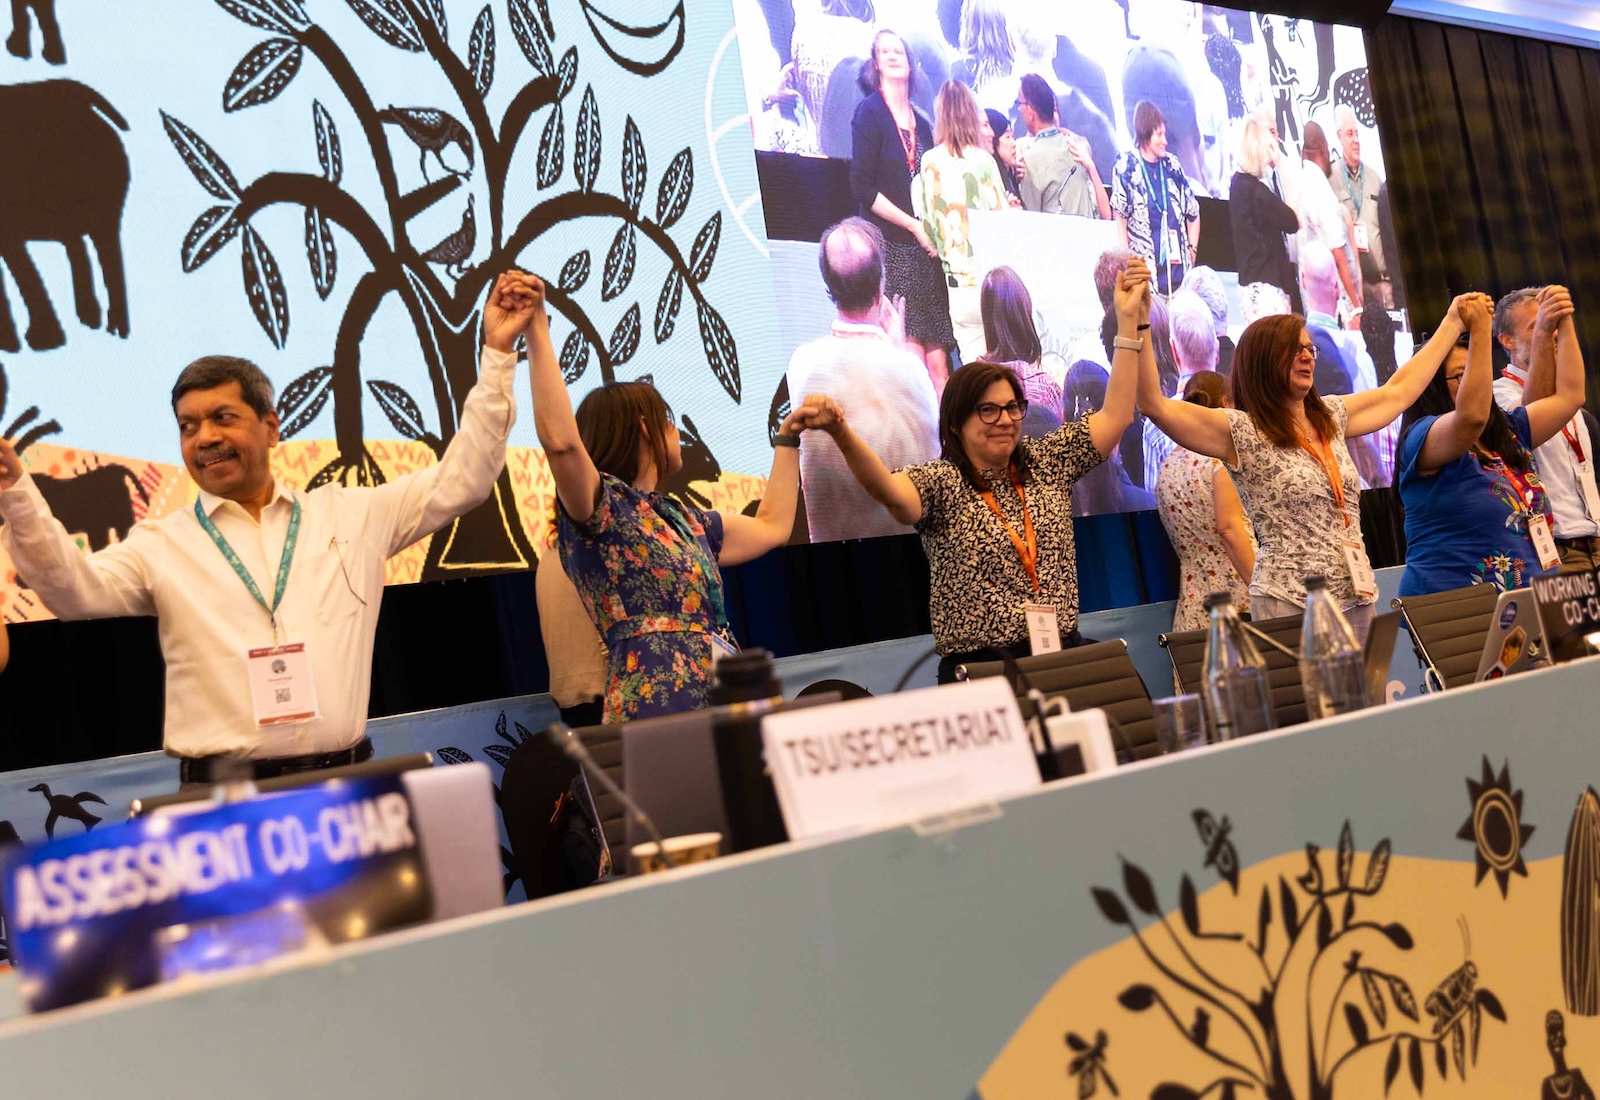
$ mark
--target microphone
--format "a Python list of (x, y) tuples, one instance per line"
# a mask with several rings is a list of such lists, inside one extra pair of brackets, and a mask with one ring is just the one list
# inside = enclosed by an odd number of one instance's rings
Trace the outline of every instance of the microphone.
[(628, 814), (640, 825), (655, 844), (662, 861), (670, 868), (677, 868), (677, 862), (667, 851), (663, 838), (647, 813), (610, 776), (593, 758), (571, 728), (558, 720), (547, 727), (545, 733), (557, 747), (591, 776), (611, 795), (618, 800)]

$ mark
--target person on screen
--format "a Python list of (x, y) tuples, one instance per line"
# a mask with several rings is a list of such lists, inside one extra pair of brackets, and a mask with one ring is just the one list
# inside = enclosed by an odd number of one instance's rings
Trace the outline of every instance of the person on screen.
[[(1208, 617), (1203, 604), (1210, 591), (1231, 590), (1234, 608), (1242, 613), (1250, 610), (1249, 584), (1257, 552), (1257, 540), (1230, 474), (1220, 460), (1179, 447), (1171, 451), (1160, 472), (1156, 496), (1161, 520), (1180, 562), (1180, 588), (1172, 630), (1181, 631), (1205, 627)], [(1192, 374), (1185, 385), (1183, 400), (1208, 409), (1231, 408), (1227, 379), (1210, 370)]]
[(985, 108), (983, 120), (991, 154), (996, 160), (1009, 205), (1013, 207), (1021, 207), (1020, 184), (1022, 169), (1015, 139), (1012, 134), (1009, 121), (1003, 113), (991, 108)]
[[(1594, 449), (1600, 438), (1590, 432), (1586, 417), (1574, 416), (1555, 437), (1534, 448), (1534, 463), (1547, 490), (1554, 517), (1554, 532), (1564, 569), (1586, 570), (1600, 566), (1600, 510), (1589, 502), (1600, 501), (1600, 488), (1596, 484)], [(1507, 412), (1552, 393), (1555, 388), (1556, 341), (1560, 307), (1570, 297), (1562, 288), (1526, 288), (1508, 293), (1496, 305), (1492, 333), (1510, 360), (1492, 387), (1497, 404)]]
[(825, 153), (821, 140), (830, 84), (840, 66), (852, 60), (866, 57), (872, 45), (876, 16), (873, 0), (812, 0), (794, 6), (791, 46), (790, 83), (798, 94), (809, 142), (806, 152)]
[(735, 650), (725, 610), (725, 596), (719, 567), (746, 562), (788, 542), (793, 528), (798, 490), (798, 436), (809, 414), (803, 406), (790, 414), (778, 428), (773, 465), (756, 515), (724, 515), (685, 504), (657, 490), (662, 479), (682, 468), (679, 434), (671, 411), (658, 391), (648, 382), (609, 382), (590, 392), (574, 412), (551, 340), (542, 280), (515, 271), (495, 290), (502, 307), (524, 318), (536, 431), (555, 484), (557, 543), (562, 565), (609, 650), (609, 672), (603, 713), (607, 724), (703, 707), (712, 676), (713, 653)]
[(1557, 435), (1584, 403), (1584, 369), (1569, 296), (1558, 288), (1545, 288), (1558, 329), (1555, 391), (1504, 413), (1493, 401), (1492, 354), (1492, 299), (1483, 294), (1466, 295), (1457, 308), (1468, 334), (1451, 349), (1444, 366), (1405, 415), (1401, 427), (1399, 490), (1405, 511), (1406, 563), (1399, 595), (1420, 595), (1488, 582), (1503, 591), (1524, 586), (1528, 577), (1543, 570), (1531, 528), (1537, 526), (1548, 532), (1552, 517), (1549, 498), (1534, 466), (1533, 449)]
[[(1156, 509), (1156, 498), (1129, 477), (1123, 456), (1129, 452), (1130, 429), (1101, 463), (1074, 483), (1072, 494), (1072, 513), (1075, 517), (1138, 511), (1147, 511)], [(1079, 360), (1067, 371), (1062, 422), (1080, 421), (1100, 409), (1104, 404), (1109, 375), (1105, 367), (1089, 360)], [(1135, 436), (1133, 452), (1137, 453), (1138, 440)]]
[(807, 425), (832, 434), (855, 476), (898, 521), (914, 525), (930, 561), (930, 612), (940, 660), (939, 680), (950, 683), (961, 663), (992, 658), (997, 648), (1019, 656), (1031, 652), (1027, 606), (1051, 609), (1037, 617), (1053, 627), (1060, 646), (1080, 644), (1071, 498), (1073, 484), (1108, 457), (1132, 419), (1132, 379), (1143, 357), (1155, 369), (1149, 343), (1139, 337), (1149, 303), (1150, 269), (1141, 261), (1132, 261), (1118, 284), (1119, 344), (1103, 409), (1042, 439), (1026, 439), (1019, 428), (1028, 411), (1020, 382), (1008, 367), (980, 362), (956, 371), (942, 398), (940, 421), (941, 459), (893, 472), (856, 434), (831, 398), (815, 397), (817, 414)]
[(955, 343), (943, 266), (921, 220), (912, 213), (911, 189), (923, 155), (934, 146), (931, 124), (910, 103), (911, 70), (904, 41), (892, 31), (880, 30), (873, 38), (871, 55), (861, 70), (861, 86), (870, 93), (857, 105), (852, 122), (851, 192), (864, 217), (878, 227), (883, 236), (887, 294), (905, 302), (905, 334), (909, 345), (924, 361), (936, 392), (941, 392), (949, 373), (949, 350)]
[[(1061, 387), (1043, 365), (1043, 346), (1035, 323), (1032, 298), (1019, 274), (1007, 265), (990, 269), (983, 279), (980, 294), (980, 308), (985, 349), (982, 360), (1009, 366), (1018, 377), (1029, 405), (1030, 417), (1037, 409), (1048, 412), (1059, 428), (1063, 412), (1063, 396)], [(1036, 436), (1048, 433), (1032, 431), (1025, 419), (1023, 430), (1025, 435)]]
[[(848, 411), (856, 430), (878, 454), (897, 466), (929, 461), (938, 454), (938, 402), (923, 362), (897, 341), (901, 319), (894, 305), (884, 299), (883, 239), (876, 227), (860, 218), (849, 218), (825, 230), (818, 250), (823, 283), (837, 311), (829, 335), (797, 348), (789, 360), (787, 379), (790, 394), (828, 393)], [(851, 474), (836, 445), (824, 435), (809, 432), (801, 436), (800, 469), (810, 541), (814, 542), (904, 534), (910, 530), (876, 505)]]
[(1022, 205), (1030, 211), (1110, 219), (1110, 204), (1086, 138), (1061, 129), (1057, 124), (1057, 101), (1055, 92), (1044, 78), (1031, 72), (1023, 76), (1016, 105), (1029, 136), (1018, 146), (1024, 167), (1021, 189)]
[[(1186, 67), (1171, 49), (1141, 43), (1132, 46), (1124, 58), (1122, 90), (1123, 120), (1126, 131), (1137, 136), (1136, 109), (1140, 102), (1150, 102), (1163, 116), (1167, 148), (1181, 166), (1191, 187), (1199, 193), (1220, 196), (1226, 178), (1212, 173), (1210, 153), (1219, 137), (1227, 134), (1225, 107), (1219, 107), (1214, 113), (1201, 110)], [(1215, 92), (1215, 97), (1201, 96), (1201, 101), (1216, 105), (1223, 100), (1223, 92), (1207, 70), (1203, 76)]]
[(1306, 122), (1299, 183), (1301, 191), (1300, 212), (1300, 229), (1296, 237), (1297, 253), (1313, 243), (1320, 243), (1332, 252), (1341, 291), (1336, 316), (1353, 328), (1359, 326), (1363, 312), (1363, 297), (1358, 278), (1359, 270), (1350, 242), (1351, 223), (1329, 181), (1330, 155), (1325, 134), (1318, 122)]
[(1229, 307), (1224, 286), (1220, 277), (1209, 265), (1196, 265), (1186, 276), (1182, 290), (1191, 291), (1200, 297), (1211, 313), (1218, 347), (1214, 369), (1225, 378), (1229, 377), (1235, 344), (1228, 332)]
[(1197, 198), (1177, 158), (1167, 151), (1166, 120), (1155, 104), (1142, 100), (1133, 111), (1136, 148), (1121, 155), (1113, 174), (1111, 205), (1124, 247), (1147, 260), (1155, 273), (1155, 291), (1168, 295), (1181, 286), (1185, 271), (1194, 263), (1200, 230), (1200, 214)]
[(1299, 297), (1286, 239), (1300, 230), (1298, 172), (1289, 172), (1287, 154), (1258, 117), (1246, 118), (1241, 133), (1238, 168), (1232, 179), (1229, 194), (1229, 210), (1238, 279), (1241, 287), (1264, 282), (1275, 286), (1290, 296), (1291, 304)]
[(485, 501), (504, 467), (507, 436), (514, 420), (515, 340), (527, 322), (526, 308), (501, 302), (509, 274), (501, 276), (485, 305), (478, 381), (466, 397), (457, 431), (437, 465), (369, 488), (334, 483), (309, 492), (291, 490), (273, 475), (270, 458), (281, 431), (271, 384), (258, 366), (239, 357), (208, 355), (183, 368), (170, 395), (185, 467), (200, 492), (195, 504), (135, 525), (122, 541), (86, 556), (52, 513), (10, 442), (0, 438), (0, 540), (22, 578), (57, 617), (64, 620), (155, 615), (166, 669), (164, 748), (179, 759), (180, 783), (212, 782), (220, 757), (248, 759), (257, 779), (348, 764), (371, 757), (371, 743), (364, 735), (385, 560)]
[(1361, 533), (1358, 477), (1346, 440), (1382, 429), (1413, 403), (1436, 372), (1462, 329), (1454, 306), (1427, 344), (1383, 386), (1342, 397), (1322, 397), (1314, 385), (1317, 350), (1301, 316), (1290, 314), (1264, 318), (1247, 326), (1238, 343), (1230, 385), (1234, 409), (1211, 409), (1165, 396), (1153, 361), (1140, 363), (1138, 406), (1182, 448), (1223, 460), (1231, 472), (1260, 544), (1250, 587), (1253, 616), (1260, 620), (1292, 614), (1304, 607), (1303, 577), (1324, 574), (1329, 590), (1362, 640), (1371, 624), (1377, 591)]
[(1393, 308), (1392, 288), (1389, 277), (1390, 258), (1385, 254), (1379, 219), (1380, 212), (1379, 191), (1384, 181), (1382, 173), (1361, 158), (1361, 132), (1354, 111), (1345, 103), (1335, 107), (1334, 115), (1336, 130), (1343, 154), (1332, 166), (1330, 183), (1352, 221), (1352, 237), (1359, 260), (1362, 284), (1375, 288), (1385, 308)]
[(982, 116), (970, 88), (952, 79), (940, 88), (936, 102), (934, 144), (923, 156), (920, 170), (912, 188), (912, 207), (942, 262), (952, 327), (963, 363), (970, 363), (983, 352), (983, 330), (979, 307), (978, 268), (971, 239), (969, 211), (995, 211), (1007, 206), (998, 166), (984, 144), (979, 121)]
[[(1313, 384), (1323, 396), (1348, 394), (1378, 386), (1376, 369), (1360, 335), (1339, 326), (1334, 313), (1338, 306), (1340, 290), (1334, 256), (1325, 245), (1313, 242), (1306, 245), (1300, 256), (1299, 274), (1305, 305), (1306, 328), (1318, 350)], [(1396, 426), (1391, 424), (1376, 432), (1347, 441), (1364, 488), (1390, 485), (1393, 476)]]
[(1177, 369), (1176, 392), (1187, 393), (1187, 385), (1191, 377), (1200, 372), (1215, 372), (1218, 350), (1214, 320), (1209, 306), (1186, 283), (1185, 287), (1171, 297), (1168, 306), (1171, 351)]

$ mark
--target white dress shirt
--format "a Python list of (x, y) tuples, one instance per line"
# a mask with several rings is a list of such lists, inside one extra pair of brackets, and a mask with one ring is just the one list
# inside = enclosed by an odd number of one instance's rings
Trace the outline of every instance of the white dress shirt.
[[(28, 474), (0, 496), (1, 540), (20, 574), (58, 618), (69, 620), (155, 614), (166, 668), (165, 747), (168, 754), (190, 757), (225, 754), (265, 758), (332, 752), (353, 746), (364, 735), (373, 648), (387, 558), (485, 500), (504, 466), (506, 442), (514, 417), (515, 356), (483, 349), (479, 381), (467, 397), (458, 430), (439, 464), (373, 488), (324, 487), (312, 492), (291, 492), (280, 483), (257, 524), (241, 505), (201, 491), (198, 501), (270, 603), (295, 500), (303, 514), (275, 635), (273, 622), (196, 519), (192, 505), (135, 525), (123, 541), (86, 556), (53, 515)], [(245, 651), (286, 641), (307, 643), (321, 717), (300, 723), (258, 728), (252, 707)]]
[[(1600, 525), (1587, 509), (1580, 478), (1594, 479), (1594, 442), (1590, 437), (1581, 410), (1566, 427), (1565, 432), (1558, 432), (1533, 452), (1535, 466), (1546, 492), (1554, 517), (1553, 534), (1556, 538), (1573, 539), (1600, 535)], [(1506, 411), (1522, 406), (1525, 378), (1514, 368), (1508, 366), (1502, 376), (1493, 382), (1493, 392), (1496, 402)], [(1586, 470), (1579, 464), (1574, 442), (1588, 460)]]

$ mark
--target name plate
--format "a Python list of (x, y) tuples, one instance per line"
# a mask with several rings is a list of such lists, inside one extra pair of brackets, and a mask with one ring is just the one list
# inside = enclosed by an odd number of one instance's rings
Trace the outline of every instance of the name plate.
[(763, 720), (763, 745), (789, 835), (797, 839), (849, 829), (885, 827), (1007, 797), (1041, 785), (1030, 739), (1006, 679), (995, 677), (966, 683), (770, 715)]
[(1595, 571), (1534, 576), (1529, 580), (1537, 606), (1547, 654), (1552, 663), (1564, 663), (1595, 652), (1595, 647), (1588, 639), (1600, 631), (1600, 582)]
[(8, 846), (0, 856), (0, 875), (11, 957), (20, 972), (22, 995), (34, 1012), (119, 993), (188, 974), (259, 962), (315, 944), (343, 942), (430, 918), (434, 905), (409, 801), (397, 776), (331, 783), (182, 814), (157, 814), (40, 844)]

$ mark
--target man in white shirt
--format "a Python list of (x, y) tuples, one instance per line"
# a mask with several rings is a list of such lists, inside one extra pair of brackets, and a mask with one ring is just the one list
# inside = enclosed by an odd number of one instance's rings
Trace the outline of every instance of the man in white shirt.
[[(1306, 328), (1318, 351), (1313, 382), (1320, 395), (1342, 395), (1374, 389), (1377, 385), (1376, 368), (1360, 334), (1342, 328), (1335, 317), (1340, 291), (1335, 255), (1322, 242), (1307, 242), (1301, 252), (1299, 276), (1306, 313)], [(1376, 432), (1346, 440), (1364, 489), (1392, 484), (1398, 421)]]
[(506, 440), (514, 418), (515, 341), (532, 310), (502, 308), (497, 285), (485, 309), (480, 379), (466, 399), (459, 427), (437, 466), (368, 489), (332, 484), (311, 492), (292, 492), (272, 475), (269, 458), (280, 432), (270, 381), (248, 360), (212, 355), (185, 367), (171, 393), (184, 463), (200, 491), (194, 505), (136, 525), (123, 541), (86, 556), (54, 517), (8, 440), (0, 439), (0, 539), (20, 574), (56, 616), (66, 620), (155, 614), (166, 668), (165, 750), (180, 759), (180, 782), (206, 783), (235, 768), (217, 766), (222, 759), (247, 759), (257, 778), (356, 762), (372, 754), (364, 734), (374, 638), (388, 557), (483, 502), (504, 466)]
[(1332, 255), (1338, 276), (1339, 290), (1337, 317), (1344, 322), (1358, 324), (1362, 308), (1362, 296), (1356, 271), (1348, 251), (1347, 215), (1329, 180), (1330, 154), (1325, 132), (1313, 121), (1305, 124), (1302, 157), (1300, 229), (1293, 240), (1297, 249), (1312, 241), (1325, 245)]
[[(882, 236), (875, 226), (853, 216), (825, 230), (819, 245), (820, 273), (838, 312), (829, 335), (795, 349), (786, 372), (792, 405), (797, 406), (811, 393), (836, 397), (855, 431), (892, 469), (936, 459), (939, 455), (937, 398), (923, 361), (900, 345), (898, 338), (903, 321), (898, 309), (883, 299)], [(907, 533), (911, 528), (898, 523), (858, 484), (832, 437), (822, 432), (805, 432), (800, 439), (801, 482), (811, 542)]]
[[(1534, 461), (1554, 515), (1553, 532), (1564, 570), (1588, 570), (1600, 565), (1600, 497), (1595, 478), (1594, 441), (1581, 410), (1564, 428), (1534, 451)], [(1493, 333), (1510, 360), (1493, 386), (1495, 401), (1508, 411), (1554, 392), (1556, 330), (1562, 317), (1571, 313), (1571, 297), (1564, 286), (1518, 289), (1501, 298), (1494, 313)]]
[(1334, 113), (1336, 132), (1343, 153), (1331, 166), (1329, 181), (1344, 208), (1351, 218), (1351, 231), (1361, 270), (1363, 284), (1375, 290), (1385, 308), (1394, 308), (1388, 261), (1379, 230), (1379, 192), (1384, 180), (1379, 170), (1361, 158), (1361, 132), (1354, 111), (1346, 104), (1339, 104)]

